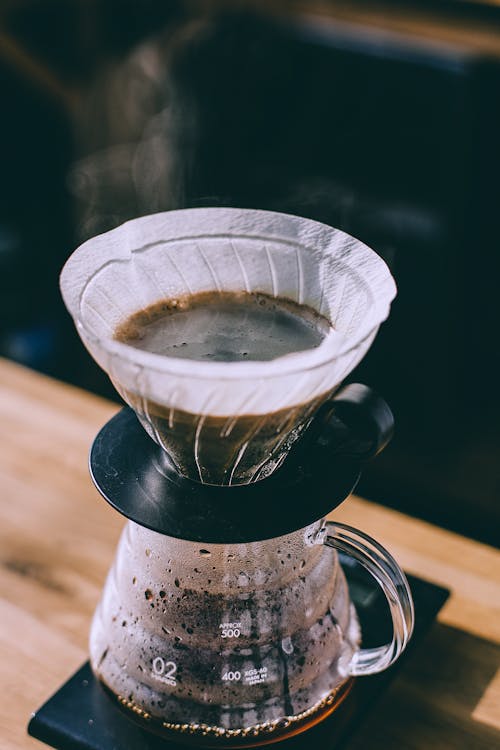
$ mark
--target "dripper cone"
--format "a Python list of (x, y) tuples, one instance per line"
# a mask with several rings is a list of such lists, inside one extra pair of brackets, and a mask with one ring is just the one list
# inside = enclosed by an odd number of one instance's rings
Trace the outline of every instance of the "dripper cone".
[[(128, 404), (132, 406), (149, 435), (162, 446), (180, 473), (200, 482), (214, 484), (241, 484), (264, 478), (280, 464), (290, 447), (317, 410), (367, 352), (396, 292), (394, 282), (384, 262), (369, 248), (343, 232), (303, 218), (263, 211), (214, 208), (173, 211), (137, 219), (82, 244), (66, 263), (61, 276), (61, 291), (83, 342)], [(258, 292), (308, 305), (330, 321), (333, 328), (318, 347), (264, 361), (236, 362), (205, 362), (167, 357), (137, 349), (113, 338), (118, 327), (134, 313), (164, 299), (171, 300), (211, 291)]]

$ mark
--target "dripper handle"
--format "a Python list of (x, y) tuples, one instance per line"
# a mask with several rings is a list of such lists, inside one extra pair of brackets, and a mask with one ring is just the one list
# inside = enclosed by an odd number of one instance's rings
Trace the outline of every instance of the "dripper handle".
[(317, 440), (320, 445), (331, 447), (335, 452), (360, 461), (368, 460), (382, 451), (392, 438), (394, 430), (394, 418), (391, 410), (383, 398), (366, 385), (354, 383), (346, 386), (339, 391), (334, 398), (325, 405), (319, 418), (319, 435)]
[(361, 649), (354, 654), (347, 668), (348, 673), (353, 676), (359, 676), (373, 674), (383, 671), (395, 662), (405, 648), (412, 634), (414, 625), (414, 607), (410, 588), (405, 575), (396, 561), (388, 551), (376, 541), (362, 532), (349, 526), (335, 522), (327, 522), (327, 534), (324, 540), (325, 545), (344, 552), (359, 562), (375, 579), (380, 586), (389, 605), (393, 628), (393, 634), (391, 642), (378, 647)]

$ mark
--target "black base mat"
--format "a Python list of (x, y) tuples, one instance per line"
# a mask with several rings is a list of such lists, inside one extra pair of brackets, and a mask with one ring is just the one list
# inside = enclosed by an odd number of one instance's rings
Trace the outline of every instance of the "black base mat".
[[(87, 662), (33, 715), (28, 727), (29, 734), (59, 750), (176, 750), (185, 746), (157, 737), (133, 722), (118, 707), (95, 679)], [(329, 717), (303, 734), (284, 741), (279, 745), (287, 750), (305, 750), (313, 747), (322, 750), (336, 750), (360, 723), (404, 663), (407, 654), (429, 628), (448, 596), (449, 591), (417, 578), (408, 576), (415, 604), (416, 618), (414, 635), (406, 652), (392, 668), (378, 675), (357, 679), (351, 692), (342, 705)], [(376, 646), (388, 640), (389, 622), (385, 599), (379, 588), (374, 588), (373, 580), (351, 559), (339, 555), (348, 580), (351, 596), (356, 606), (361, 623), (364, 646)]]

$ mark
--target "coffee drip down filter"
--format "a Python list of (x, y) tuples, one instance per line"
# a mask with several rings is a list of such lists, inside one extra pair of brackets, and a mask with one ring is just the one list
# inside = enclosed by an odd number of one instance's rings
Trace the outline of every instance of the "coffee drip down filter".
[[(180, 474), (206, 484), (228, 485), (252, 482), (268, 476), (283, 460), (296, 438), (318, 409), (367, 352), (395, 294), (395, 285), (385, 263), (363, 244), (340, 231), (309, 220), (272, 212), (231, 209), (195, 209), (165, 213), (137, 219), (83, 244), (65, 265), (61, 280), (63, 298), (90, 353), (110, 377), (118, 392), (134, 410), (150, 437), (162, 446)], [(141, 351), (114, 339), (115, 329), (134, 313), (164, 299), (173, 300), (213, 290), (259, 292), (308, 305), (332, 322), (332, 331), (316, 349), (294, 353), (267, 362), (203, 362), (167, 357)]]
[[(384, 443), (393, 424), (390, 410), (363, 385), (337, 391), (342, 381), (366, 353), (387, 313), (396, 288), (386, 266), (369, 248), (340, 231), (297, 217), (262, 211), (227, 209), (193, 209), (140, 218), (83, 244), (67, 262), (61, 280), (63, 296), (85, 345), (135, 412), (152, 441), (145, 435), (130, 410), (117, 415), (99, 432), (91, 452), (91, 474), (102, 495), (128, 519), (91, 626), (90, 653), (94, 673), (128, 715), (160, 735), (201, 745), (230, 747), (266, 744), (303, 730), (330, 714), (346, 697), (355, 676), (380, 672), (394, 662), (405, 647), (413, 628), (413, 606), (406, 578), (390, 554), (366, 534), (341, 524), (327, 523), (323, 517), (349, 494), (359, 474), (359, 461), (332, 452), (330, 434), (353, 413), (357, 424), (367, 407)], [(331, 321), (332, 330), (318, 347), (263, 362), (204, 362), (154, 355), (115, 340), (114, 332), (130, 315), (159, 301), (218, 290), (259, 292), (309, 305)], [(336, 550), (350, 554), (371, 573), (387, 598), (393, 629), (391, 641), (377, 648), (361, 648), (361, 632)], [(314, 440), (319, 422), (321, 441)]]

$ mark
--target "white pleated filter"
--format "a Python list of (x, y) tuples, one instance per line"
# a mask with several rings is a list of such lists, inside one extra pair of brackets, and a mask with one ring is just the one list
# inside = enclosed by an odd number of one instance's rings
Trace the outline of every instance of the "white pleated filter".
[[(84, 343), (99, 364), (121, 388), (169, 408), (179, 408), (192, 413), (225, 416), (244, 414), (263, 414), (303, 403), (335, 388), (366, 353), (381, 322), (386, 318), (397, 288), (385, 263), (367, 246), (343, 232), (314, 221), (274, 212), (220, 208), (176, 210), (139, 218), (84, 243), (72, 254), (60, 277), (63, 297)], [(166, 357), (139, 350), (113, 339), (116, 328), (135, 312), (163, 299), (171, 299), (210, 290), (261, 292), (311, 306), (331, 321), (332, 331), (317, 348), (262, 362), (203, 362)]]
[[(264, 478), (278, 466), (311, 417), (367, 352), (397, 290), (386, 265), (371, 249), (345, 233), (313, 221), (289, 215), (264, 211), (218, 208), (173, 211), (139, 218), (82, 244), (67, 261), (60, 278), (63, 297), (85, 345), (126, 401), (134, 408), (147, 433), (166, 450), (180, 473), (202, 482), (212, 484), (240, 484)], [(133, 314), (157, 302), (214, 290), (260, 292), (308, 305), (330, 320), (333, 329), (317, 347), (264, 361), (207, 362), (156, 355), (115, 340), (115, 330)]]

